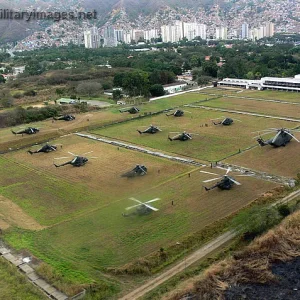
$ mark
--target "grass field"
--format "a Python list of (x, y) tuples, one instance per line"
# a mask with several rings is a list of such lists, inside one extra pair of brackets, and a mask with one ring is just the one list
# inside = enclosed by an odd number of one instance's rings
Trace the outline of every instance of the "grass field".
[(228, 158), (225, 162), (231, 163), (266, 172), (283, 176), (295, 178), (300, 173), (299, 154), (300, 148), (300, 144), (293, 140), (284, 147), (275, 148), (271, 146), (259, 147), (243, 153), (233, 158)]
[[(187, 235), (200, 230), (206, 226), (242, 208), (263, 193), (273, 188), (275, 184), (261, 181), (253, 178), (241, 177), (242, 186), (234, 188), (230, 193), (217, 190), (207, 193), (202, 187), (202, 181), (212, 176), (200, 173), (199, 169), (134, 152), (74, 136), (69, 136), (58, 140), (64, 147), (55, 153), (30, 155), (22, 151), (7, 154), (0, 159), (3, 172), (1, 179), (1, 194), (20, 206), (28, 216), (32, 217), (41, 224), (50, 226), (42, 230), (34, 231), (12, 228), (8, 229), (4, 239), (17, 249), (27, 249), (39, 258), (53, 266), (74, 283), (87, 283), (104, 276), (98, 271), (103, 271), (108, 267), (121, 266), (140, 257), (151, 253), (176, 242)], [(56, 169), (52, 164), (52, 159), (58, 156), (64, 156), (66, 151), (79, 152), (93, 151), (92, 155), (99, 158), (89, 161), (82, 169), (69, 166)], [(158, 197), (162, 199), (154, 204), (160, 210), (147, 216), (133, 215), (123, 218), (122, 213), (126, 212), (125, 208), (134, 204), (129, 198), (131, 195), (143, 201)], [(137, 163), (144, 163), (150, 172), (144, 177), (131, 179), (120, 178), (121, 173), (133, 167)], [(223, 170), (215, 169), (216, 174), (224, 174)], [(14, 173), (13, 179), (8, 175)]]
[(32, 300), (36, 300), (47, 299), (47, 297), (42, 294), (27, 281), (27, 279), (17, 271), (16, 267), (11, 264), (5, 260), (0, 256), (0, 299), (11, 300), (21, 299)]
[[(166, 151), (188, 156), (206, 161), (217, 161), (229, 155), (256, 144), (254, 137), (255, 136), (252, 132), (272, 127), (292, 127), (298, 125), (296, 123), (250, 116), (245, 116), (227, 113), (226, 116), (238, 119), (243, 122), (236, 122), (231, 126), (213, 126), (211, 119), (220, 117), (225, 114), (221, 112), (207, 111), (202, 109), (186, 107), (186, 110), (192, 113), (187, 113), (182, 117), (168, 117), (163, 114), (149, 118), (135, 121), (120, 125), (116, 125), (108, 128), (96, 130), (91, 132), (102, 135), (128, 141), (137, 144), (151, 147), (157, 149), (161, 149)], [(167, 138), (169, 132), (182, 132), (185, 131), (195, 133), (200, 135), (194, 135), (192, 140), (183, 142), (179, 141), (170, 142)], [(150, 124), (154, 124), (158, 126), (162, 126), (163, 131), (153, 135), (142, 134), (141, 136), (136, 130), (145, 128)], [(208, 127), (204, 126), (208, 123)]]
[[(64, 148), (48, 154), (42, 153), (31, 155), (24, 151), (14, 152), (0, 157), (0, 165), (3, 171), (0, 181), (2, 195), (18, 204), (25, 212), (32, 216), (42, 225), (52, 225), (67, 219), (79, 213), (105, 206), (112, 201), (127, 198), (141, 190), (146, 190), (184, 172), (188, 172), (191, 167), (153, 157), (140, 153), (114, 147), (78, 137), (74, 136), (62, 138), (58, 141)], [(69, 159), (64, 159), (57, 161), (53, 160), (58, 157), (69, 157), (68, 151), (82, 154), (86, 152), (93, 151), (91, 155), (99, 158), (91, 159), (83, 168), (75, 168), (70, 165), (56, 169), (52, 162), (61, 163)], [(147, 176), (131, 181), (126, 178), (120, 178), (121, 174), (133, 168), (137, 164), (145, 164), (148, 168)], [(40, 185), (44, 189), (39, 189)], [(13, 178), (10, 174), (14, 174)]]
[[(70, 122), (62, 121), (53, 121), (52, 119), (23, 125), (20, 127), (25, 128), (30, 126), (40, 128), (40, 132), (33, 135), (13, 135), (11, 129), (18, 131), (22, 129), (18, 127), (0, 129), (0, 151), (6, 151), (10, 148), (16, 149), (26, 145), (37, 143), (60, 136), (70, 131), (83, 130), (93, 127), (106, 125), (114, 122), (128, 120), (150, 112), (156, 112), (177, 106), (204, 100), (210, 97), (204, 95), (188, 93), (181, 96), (177, 96), (147, 103), (138, 106), (141, 110), (139, 114), (120, 113), (119, 109), (125, 108), (121, 106), (117, 106), (96, 112), (92, 112), (81, 114), (77, 114), (75, 120)], [(126, 107), (131, 107), (131, 105), (127, 105)]]
[(300, 104), (298, 105), (279, 103), (266, 102), (253, 100), (249, 100), (240, 98), (228, 98), (224, 97), (226, 98), (221, 98), (208, 101), (201, 104), (201, 105), (206, 106), (212, 107), (229, 109), (243, 111), (252, 112), (270, 115), (277, 116), (295, 118), (300, 120)]
[(257, 98), (271, 100), (278, 100), (292, 102), (300, 102), (300, 94), (296, 92), (275, 91), (267, 90), (262, 91), (252, 90), (248, 90), (236, 88), (227, 88), (225, 87), (221, 88), (209, 88), (205, 89), (199, 93), (206, 94), (207, 94), (230, 95)]
[[(0, 225), (4, 230), (4, 240), (17, 250), (25, 249), (44, 262), (48, 264), (69, 283), (77, 285), (97, 283), (105, 293), (98, 299), (112, 299), (121, 290), (127, 289), (143, 279), (139, 276), (133, 277), (124, 276), (114, 277), (107, 269), (113, 267), (119, 267), (171, 246), (223, 218), (237, 212), (260, 196), (265, 195), (278, 185), (250, 177), (236, 177), (242, 184), (229, 191), (213, 190), (206, 193), (202, 182), (215, 176), (201, 173), (200, 169), (224, 175), (225, 171), (220, 169), (200, 168), (179, 163), (72, 135), (65, 135), (70, 132), (88, 130), (94, 133), (139, 145), (204, 161), (219, 161), (232, 154), (236, 155), (224, 161), (233, 164), (294, 178), (299, 170), (299, 144), (294, 141), (282, 148), (258, 147), (238, 154), (240, 150), (257, 145), (252, 132), (272, 127), (296, 127), (299, 123), (226, 113), (230, 117), (240, 119), (231, 126), (213, 126), (210, 119), (222, 117), (225, 113), (196, 108), (184, 107), (186, 114), (181, 118), (168, 117), (163, 114), (135, 119), (121, 124), (95, 129), (112, 122), (130, 119), (137, 116), (118, 112), (119, 106), (98, 112), (78, 115), (74, 122), (53, 122), (49, 120), (37, 124), (42, 127), (41, 132), (34, 136), (13, 136), (8, 129), (0, 130), (0, 150), (11, 145), (18, 147), (28, 143), (34, 144), (41, 138), (63, 136), (50, 142), (58, 145), (58, 151), (51, 153), (27, 154), (26, 149), (10, 152), (0, 156)], [(151, 102), (140, 106), (141, 114), (163, 110), (215, 97), (193, 92)], [(287, 113), (295, 115), (297, 111), (282, 109), (293, 105), (278, 104), (265, 106), (265, 102), (249, 100), (228, 98), (220, 100), (210, 100), (209, 103), (221, 104), (225, 102), (236, 110), (238, 105), (266, 113), (280, 115)], [(144, 216), (131, 213), (125, 208), (136, 204), (128, 197), (133, 197), (145, 201), (158, 197), (162, 199), (152, 204), (160, 210)], [(85, 166), (78, 168), (69, 165), (56, 169), (52, 162), (61, 163), (67, 161), (70, 152), (80, 155), (91, 151), (93, 158)], [(135, 178), (122, 178), (121, 174), (133, 168), (137, 164), (144, 164), (149, 169), (146, 176)], [(185, 130), (196, 134), (188, 142), (174, 141), (167, 140), (169, 132), (181, 132)], [(160, 126), (163, 131), (153, 135), (141, 135), (135, 130), (144, 128), (152, 124)], [(60, 157), (68, 157), (60, 160), (54, 160)]]

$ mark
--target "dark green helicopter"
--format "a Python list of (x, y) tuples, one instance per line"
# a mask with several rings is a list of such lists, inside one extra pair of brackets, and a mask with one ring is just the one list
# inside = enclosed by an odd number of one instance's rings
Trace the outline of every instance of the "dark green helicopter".
[(51, 145), (47, 143), (48, 144), (46, 144), (37, 150), (33, 151), (32, 150), (28, 150), (28, 153), (32, 154), (37, 153), (41, 153), (41, 152), (45, 153), (49, 153), (50, 152), (55, 151), (57, 150), (57, 146), (55, 145)]
[(23, 134), (27, 134), (32, 135), (30, 134), (35, 134), (40, 131), (38, 128), (30, 127), (26, 127), (28, 128), (22, 129), (18, 131), (11, 130), (13, 134), (17, 135), (18, 134), (22, 134), (23, 137)]
[[(242, 185), (232, 177), (227, 174), (232, 170), (229, 168), (228, 168), (225, 175), (221, 176), (219, 174), (203, 171), (199, 171), (202, 173), (219, 176), (216, 178), (215, 178), (203, 181), (205, 183), (211, 182), (217, 180), (221, 180), (214, 185), (208, 188), (209, 187), (204, 187), (206, 191), (208, 191), (218, 187), (219, 189), (224, 190), (230, 190), (233, 186), (234, 184), (238, 185)], [(246, 174), (248, 175), (236, 175), (239, 176), (251, 176), (251, 174)]]
[[(279, 129), (275, 128), (270, 128), (266, 130), (261, 130), (265, 132), (264, 133), (256, 137), (258, 142), (260, 146), (263, 146), (270, 145), (274, 147), (286, 146), (293, 138), (298, 142), (300, 142), (293, 134), (292, 132), (299, 132), (299, 130), (289, 129), (283, 128)], [(278, 133), (272, 138), (267, 140), (263, 140), (262, 136), (274, 132), (274, 131)]]
[(135, 114), (139, 112), (141, 110), (136, 107), (132, 107), (130, 108), (126, 108), (118, 110), (122, 113), (125, 112), (129, 112), (131, 114)]
[(179, 109), (177, 110), (176, 110), (173, 112), (169, 114), (166, 114), (166, 116), (172, 116), (179, 117), (183, 116), (185, 112), (190, 113), (192, 112), (184, 111)]
[(149, 127), (143, 131), (137, 129), (137, 131), (141, 134), (147, 133), (150, 134), (154, 134), (160, 131), (163, 131), (160, 128), (151, 124), (150, 127)]
[(129, 178), (139, 176), (143, 176), (147, 174), (147, 167), (143, 165), (136, 165), (133, 169), (121, 175), (121, 177), (127, 177)]
[[(87, 153), (91, 153), (94, 151), (89, 151), (91, 152), (84, 153), (82, 156), (80, 155), (73, 154), (72, 152), (67, 152), (71, 155), (75, 157), (74, 158), (66, 162), (59, 165), (55, 164), (54, 163), (55, 167), (61, 167), (69, 164), (75, 167), (80, 167), (86, 164), (89, 160), (87, 157), (83, 156), (84, 155), (89, 154)], [(55, 158), (58, 159), (65, 159), (69, 157), (61, 157), (59, 158)], [(91, 158), (98, 158), (96, 157), (88, 157)]]
[(175, 132), (169, 132), (172, 133), (176, 133), (178, 134), (172, 137), (168, 136), (168, 139), (171, 141), (177, 140), (184, 141), (190, 140), (192, 139), (192, 135), (199, 135), (197, 134), (192, 133), (188, 133), (185, 131), (181, 133)]
[(75, 116), (68, 114), (66, 115), (59, 116), (57, 117), (53, 117), (54, 120), (59, 120), (70, 121), (75, 120)]
[[(240, 120), (227, 117), (222, 117), (224, 118), (220, 118), (212, 119), (213, 124), (216, 125), (222, 125), (227, 126), (231, 125), (234, 121), (234, 120), (240, 122), (241, 122)], [(215, 120), (219, 120), (217, 119), (222, 119), (221, 121), (217, 122), (213, 121)]]

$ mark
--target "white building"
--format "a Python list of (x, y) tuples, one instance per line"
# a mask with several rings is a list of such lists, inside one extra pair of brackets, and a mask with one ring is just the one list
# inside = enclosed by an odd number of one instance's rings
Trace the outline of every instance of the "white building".
[(225, 78), (221, 81), (218, 82), (219, 85), (224, 86), (240, 87), (245, 88), (247, 89), (252, 88), (260, 90), (267, 89), (277, 90), (292, 91), (300, 92), (300, 75), (297, 75), (293, 78), (288, 78), (268, 77), (264, 77), (259, 80), (236, 79), (234, 78)]
[(117, 42), (124, 42), (124, 31), (121, 29), (116, 29), (115, 28), (114, 33), (116, 37)]
[(171, 42), (173, 43), (182, 40), (183, 36), (184, 36), (183, 33), (184, 32), (183, 27), (183, 22), (179, 21), (175, 21), (175, 24), (173, 25), (167, 25), (161, 26), (161, 31), (162, 41), (165, 42)]
[(164, 85), (163, 84), (164, 91), (168, 94), (172, 94), (183, 91), (184, 89), (187, 85), (187, 83), (185, 82), (175, 82), (175, 83)]
[(191, 23), (183, 23), (183, 36), (187, 38), (189, 41), (194, 39), (196, 37), (201, 37), (202, 39), (206, 39), (206, 26), (205, 24)]
[(84, 40), (85, 48), (98, 48), (100, 45), (100, 36), (96, 27), (92, 27), (91, 29), (84, 31)]
[(110, 26), (108, 26), (104, 28), (104, 42), (103, 46), (108, 47), (113, 47), (117, 46), (118, 43), (117, 38), (116, 36), (114, 27)]
[(216, 39), (219, 40), (226, 40), (227, 38), (227, 27), (216, 27)]
[(151, 41), (151, 40), (159, 38), (158, 30), (156, 29), (150, 29), (152, 30), (148, 30), (144, 31), (144, 40), (147, 41)]
[(241, 37), (243, 39), (248, 39), (249, 37), (249, 25), (247, 23), (243, 23), (245, 24), (242, 24)]

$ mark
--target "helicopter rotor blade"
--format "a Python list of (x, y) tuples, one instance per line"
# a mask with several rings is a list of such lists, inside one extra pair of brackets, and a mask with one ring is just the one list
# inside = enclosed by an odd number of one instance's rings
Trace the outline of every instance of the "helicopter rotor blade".
[(143, 205), (144, 205), (148, 208), (149, 208), (154, 211), (156, 211), (160, 210), (149, 205), (144, 203)]
[(231, 170), (231, 168), (229, 167), (226, 172), (225, 175), (227, 175)]
[(143, 203), (145, 204), (153, 202), (160, 200), (160, 198), (156, 198), (145, 202)]
[(233, 118), (234, 121), (243, 122), (241, 120)]
[(135, 207), (137, 207), (141, 205), (142, 204), (138, 204), (133, 206), (131, 206), (124, 209), (129, 210)]
[(56, 159), (69, 159), (71, 157), (60, 157), (58, 158), (53, 158)]
[(227, 178), (232, 181), (234, 183), (238, 185), (240, 185), (242, 184), (230, 177)]
[(72, 155), (73, 156), (79, 156), (73, 153), (68, 151), (68, 153)]
[(293, 138), (298, 142), (300, 142), (296, 137), (287, 131), (284, 131), (285, 133), (289, 135)]
[(219, 174), (209, 172), (205, 171), (199, 171), (199, 172), (207, 174), (219, 176)]
[(139, 203), (140, 204), (144, 204), (142, 202), (132, 197), (129, 198), (129, 199)]
[(193, 113), (189, 111), (188, 111), (184, 111), (184, 113)]
[(203, 183), (206, 183), (210, 182), (221, 179), (223, 177), (219, 177), (215, 178), (203, 181)]
[(93, 153), (93, 151), (89, 151), (89, 152), (84, 153), (81, 155), (87, 155), (85, 154)]
[(88, 159), (97, 159), (99, 157), (88, 157)]
[(278, 132), (275, 136), (272, 141), (273, 144), (275, 141), (281, 133), (281, 131), (278, 131)]

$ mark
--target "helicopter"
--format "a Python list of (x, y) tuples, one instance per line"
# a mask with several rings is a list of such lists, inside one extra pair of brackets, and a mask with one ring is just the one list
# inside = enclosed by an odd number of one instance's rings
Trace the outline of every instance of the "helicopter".
[[(160, 210), (148, 204), (159, 200), (160, 200), (160, 198), (156, 198), (145, 202), (142, 202), (132, 197), (128, 199), (139, 203), (133, 206), (127, 207), (126, 210), (129, 210), (133, 208), (136, 208), (137, 212), (137, 214), (141, 215), (145, 215), (151, 213), (152, 211), (156, 211)], [(123, 216), (126, 216), (124, 213)]]
[[(192, 138), (192, 133), (188, 133), (185, 131), (181, 133), (179, 133), (173, 137), (168, 136), (168, 139), (171, 141), (177, 140), (184, 141), (191, 140)], [(178, 132), (174, 132), (172, 133), (176, 133)]]
[(213, 124), (216, 125), (222, 125), (227, 126), (231, 125), (234, 121), (234, 120), (240, 122), (241, 122), (241, 121), (237, 119), (233, 119), (228, 117), (224, 117), (224, 120), (222, 117), (222, 121), (216, 122), (218, 123), (214, 122), (214, 120), (221, 119), (221, 118), (212, 119)]
[(75, 120), (75, 116), (67, 114), (68, 115), (57, 116), (59, 117), (53, 117), (54, 120), (61, 120), (70, 121)]
[(158, 127), (151, 124), (150, 127), (149, 127), (145, 130), (144, 131), (136, 130), (141, 134), (146, 133), (153, 134), (158, 133), (156, 132), (162, 131), (162, 130), (158, 128)]
[[(54, 163), (55, 167), (61, 167), (70, 164), (75, 167), (80, 167), (84, 165), (88, 162), (89, 159), (88, 158), (83, 156), (84, 155), (94, 152), (92, 151), (84, 153), (81, 157), (80, 155), (73, 154), (72, 152), (67, 152), (71, 155), (75, 157), (69, 161), (66, 162), (59, 165), (55, 164)], [(54, 158), (56, 159), (60, 159), (69, 158), (67, 157), (62, 157), (58, 158)], [(92, 158), (97, 158), (95, 157), (89, 157)]]
[[(255, 137), (260, 146), (263, 146), (270, 145), (274, 147), (286, 146), (286, 144), (290, 142), (293, 138), (298, 142), (300, 142), (293, 134), (292, 131), (296, 132), (300, 132), (299, 131), (291, 129), (282, 128), (280, 129), (274, 128), (270, 128), (262, 131), (264, 131), (264, 133), (260, 135)], [(269, 134), (274, 131), (278, 133), (272, 138), (265, 141), (261, 136), (264, 135)]]
[(11, 130), (13, 134), (17, 135), (18, 134), (30, 134), (28, 135), (33, 134), (35, 134), (40, 131), (38, 130), (40, 129), (32, 127), (28, 127), (24, 129), (22, 129), (20, 130), (16, 132), (17, 131)]
[(168, 114), (165, 115), (168, 116), (172, 116), (179, 117), (183, 116), (185, 112), (191, 113), (187, 111), (184, 112), (183, 110), (178, 110), (180, 109), (176, 110), (175, 111), (175, 112)]
[(35, 153), (42, 153), (40, 152), (48, 153), (54, 151), (58, 150), (57, 149), (57, 146), (53, 145), (51, 145), (47, 143), (48, 144), (46, 144), (37, 150), (36, 151), (28, 150), (28, 153), (32, 154), (31, 155)]
[[(206, 183), (221, 179), (221, 180), (211, 187), (210, 188), (204, 187), (206, 191), (212, 190), (213, 189), (217, 187), (222, 190), (230, 190), (233, 186), (234, 184), (238, 185), (242, 185), (232, 177), (227, 175), (231, 170), (232, 169), (228, 168), (225, 174), (226, 175), (220, 176), (219, 174), (207, 172), (205, 171), (199, 171), (202, 173), (219, 176), (216, 178), (215, 178), (203, 181), (205, 183)], [(239, 176), (250, 176), (250, 174), (246, 175), (236, 175)]]
[(132, 107), (130, 108), (126, 108), (118, 110), (122, 113), (125, 112), (129, 112), (131, 114), (135, 114), (139, 112), (141, 110), (136, 107)]
[(142, 176), (147, 174), (147, 170), (146, 166), (142, 165), (136, 165), (132, 170), (125, 173), (120, 176), (122, 177), (126, 177), (130, 178), (131, 177)]

